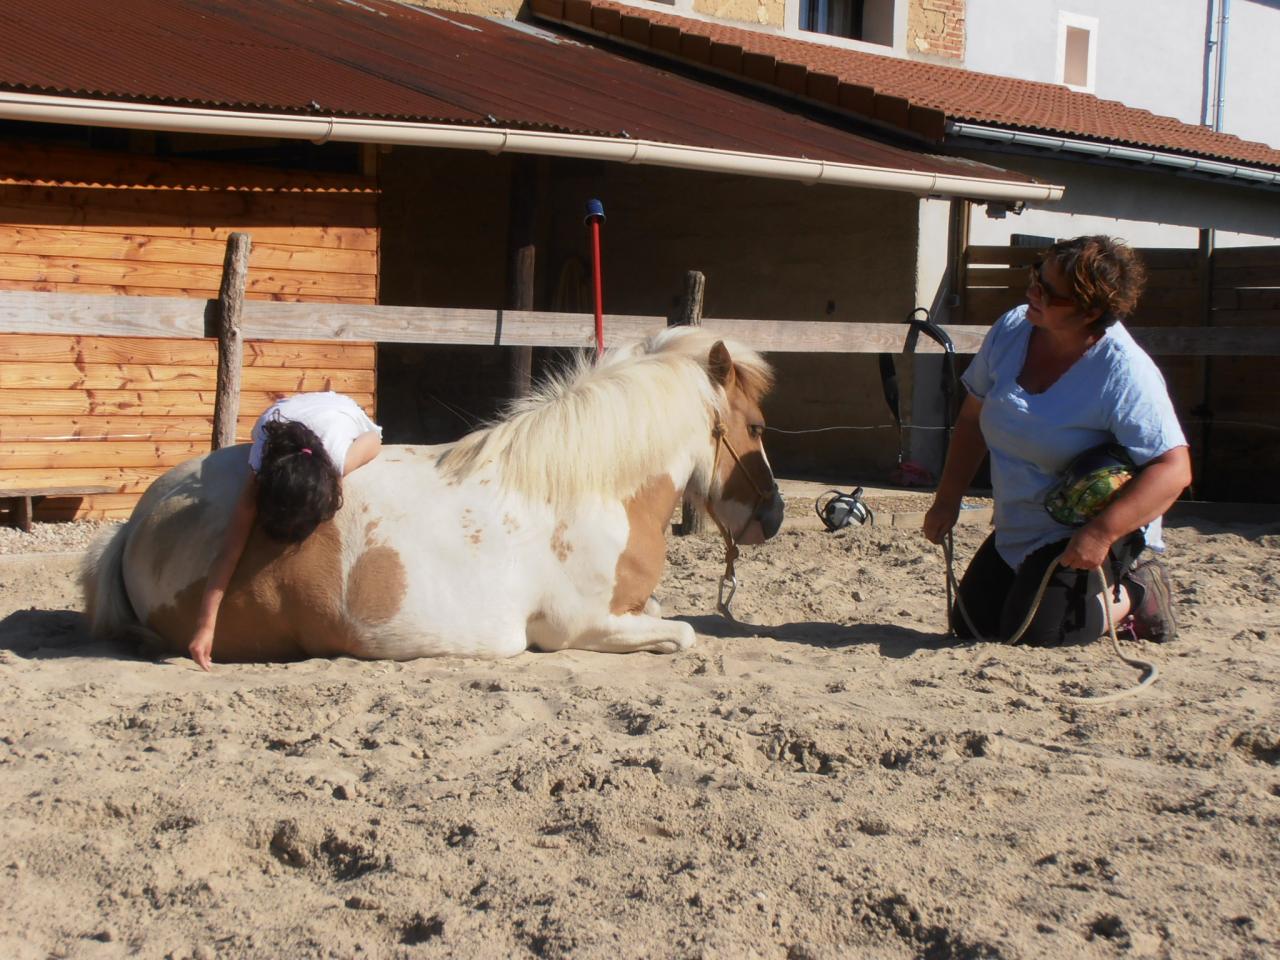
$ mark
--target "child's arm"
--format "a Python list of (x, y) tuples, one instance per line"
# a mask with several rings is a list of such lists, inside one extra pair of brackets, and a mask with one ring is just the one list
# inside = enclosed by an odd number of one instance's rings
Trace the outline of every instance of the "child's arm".
[(342, 472), (344, 477), (374, 459), (380, 451), (381, 443), (381, 437), (379, 431), (371, 430), (362, 434), (353, 441), (346, 456)]
[(222, 546), (209, 571), (197, 619), (195, 633), (188, 649), (193, 660), (205, 671), (211, 670), (211, 654), (218, 611), (230, 580), (242, 554), (256, 516), (257, 484), (256, 475), (251, 472), (244, 485), (233, 511)]

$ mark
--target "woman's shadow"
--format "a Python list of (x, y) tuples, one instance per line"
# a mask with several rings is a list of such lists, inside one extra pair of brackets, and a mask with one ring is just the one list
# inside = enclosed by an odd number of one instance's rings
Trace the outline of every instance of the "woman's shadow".
[(937, 650), (955, 646), (957, 642), (947, 634), (929, 633), (895, 624), (875, 623), (844, 624), (810, 621), (765, 625), (727, 619), (719, 615), (673, 617), (690, 624), (697, 633), (707, 636), (730, 639), (735, 638), (766, 637), (784, 642), (802, 644), (829, 650), (838, 650), (846, 647), (877, 644), (882, 656), (898, 659), (907, 657), (919, 650)]

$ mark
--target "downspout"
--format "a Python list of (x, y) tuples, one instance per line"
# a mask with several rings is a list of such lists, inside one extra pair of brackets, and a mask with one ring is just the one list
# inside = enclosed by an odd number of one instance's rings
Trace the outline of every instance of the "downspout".
[(1059, 185), (1010, 181), (726, 150), (621, 137), (607, 137), (542, 131), (356, 118), (269, 114), (0, 92), (0, 119), (173, 132), (181, 132), (434, 147), (569, 157), (790, 180), (808, 184), (818, 183), (892, 190), (923, 196), (958, 196), (999, 201), (1050, 202), (1060, 199), (1065, 188)]
[(1230, 14), (1230, 0), (1220, 0), (1215, 57), (1216, 61), (1215, 74), (1215, 82), (1216, 92), (1213, 129), (1217, 132), (1222, 132), (1225, 101), (1228, 29)]
[[(1230, 15), (1230, 0), (1219, 0), (1214, 54), (1215, 66), (1214, 75), (1213, 120), (1212, 129), (1221, 133), (1225, 106), (1225, 70), (1227, 62), (1227, 31)], [(1204, 482), (1210, 461), (1213, 409), (1212, 405), (1213, 365), (1211, 357), (1205, 357), (1203, 364), (1202, 387), (1203, 393), (1199, 413), (1202, 425), (1199, 472), (1199, 480), (1193, 487), (1196, 496), (1204, 497)], [(1202, 274), (1201, 286), (1203, 322), (1206, 327), (1213, 326), (1212, 294), (1216, 244), (1216, 228), (1209, 227), (1201, 230), (1199, 240), (1199, 257)]]

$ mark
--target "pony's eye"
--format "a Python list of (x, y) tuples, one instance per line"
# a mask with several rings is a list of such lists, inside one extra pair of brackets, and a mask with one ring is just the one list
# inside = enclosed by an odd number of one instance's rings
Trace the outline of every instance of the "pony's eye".
[(752, 438), (758, 439), (762, 438), (765, 431), (765, 424), (751, 424), (749, 427), (749, 433)]

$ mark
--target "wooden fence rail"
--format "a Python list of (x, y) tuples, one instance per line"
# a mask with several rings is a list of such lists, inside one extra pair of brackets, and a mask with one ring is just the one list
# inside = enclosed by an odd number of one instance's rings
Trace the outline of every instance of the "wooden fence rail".
[[(244, 340), (309, 340), (500, 346), (587, 347), (594, 343), (594, 320), (590, 314), (525, 311), (248, 301), (243, 304), (242, 329)], [(207, 317), (216, 301), (154, 297), (123, 297), (0, 291), (0, 334), (52, 334), (139, 337), (205, 337)], [(820, 353), (902, 353), (909, 333), (906, 324), (713, 318), (703, 318), (702, 327), (765, 352)], [(1155, 356), (1280, 355), (1280, 329), (1269, 327), (1198, 327), (1134, 328), (1134, 336)], [(606, 345), (617, 346), (636, 342), (666, 326), (668, 318), (655, 316), (605, 315)], [(988, 325), (946, 325), (959, 354), (976, 353)], [(915, 348), (922, 353), (937, 353), (942, 348), (923, 338)]]

